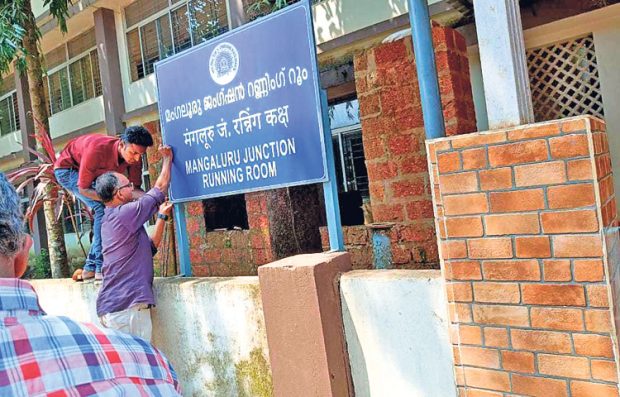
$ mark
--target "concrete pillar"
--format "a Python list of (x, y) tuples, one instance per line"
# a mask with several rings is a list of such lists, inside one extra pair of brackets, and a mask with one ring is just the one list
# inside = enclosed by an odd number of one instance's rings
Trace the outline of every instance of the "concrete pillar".
[(344, 397), (353, 395), (343, 327), (338, 280), (340, 274), (351, 269), (350, 257), (348, 253), (325, 253), (294, 256), (260, 267), (258, 272), (264, 313), (275, 397), (333, 396)]
[(477, 32), (489, 125), (490, 129), (495, 129), (535, 122), (534, 118), (526, 59), (522, 27), (518, 0), (476, 0), (474, 6)]
[(96, 42), (98, 54), (103, 93), (105, 112), (105, 124), (108, 135), (116, 135), (124, 130), (124, 125), (122, 120), (125, 110), (119, 59), (118, 44), (117, 45), (114, 11), (106, 8), (99, 8), (93, 13), (94, 18)]
[[(35, 160), (36, 156), (29, 151), (27, 148), (36, 149), (36, 140), (34, 136), (35, 131), (33, 118), (29, 114), (31, 111), (31, 104), (27, 76), (21, 74), (16, 68), (14, 74), (18, 105), (18, 115), (20, 123), (21, 137), (23, 149), (22, 154), (24, 162), (29, 162)], [(35, 252), (39, 253), (41, 249), (48, 246), (47, 236), (43, 212), (39, 211), (33, 221), (33, 229), (31, 232), (34, 243), (33, 245)], [(28, 197), (32, 192), (33, 186), (29, 185), (26, 190)]]

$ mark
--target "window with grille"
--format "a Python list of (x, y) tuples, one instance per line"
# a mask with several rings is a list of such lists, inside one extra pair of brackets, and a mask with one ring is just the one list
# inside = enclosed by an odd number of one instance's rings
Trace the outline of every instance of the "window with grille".
[(125, 8), (126, 34), (132, 81), (140, 80), (153, 72), (155, 62), (182, 51), (227, 31), (228, 27), (228, 20), (225, 0), (138, 0)]
[(15, 92), (3, 97), (0, 101), (0, 136), (3, 136), (19, 130), (19, 118), (17, 112), (17, 96)]
[(369, 198), (368, 174), (366, 169), (361, 127), (359, 119), (359, 102), (355, 99), (335, 104), (329, 108), (330, 123), (332, 131), (332, 138), (333, 148), (336, 165), (336, 178), (338, 185), (342, 225), (359, 225), (364, 223), (364, 217), (362, 207), (363, 202)]
[(244, 194), (234, 195), (203, 200), (203, 214), (207, 231), (222, 230), (249, 230), (249, 223), (247, 214), (246, 203)]
[(50, 114), (54, 114), (81, 103), (89, 99), (102, 95), (102, 88), (94, 29), (91, 29), (75, 38), (64, 45), (52, 51), (45, 56), (47, 66), (49, 70), (45, 85), (47, 102)]
[(527, 58), (534, 111), (536, 121), (544, 121), (586, 114), (604, 117), (601, 89), (594, 45), (592, 34), (544, 47), (527, 50)]
[(17, 95), (15, 89), (14, 75), (11, 74), (2, 79), (0, 85), (0, 136), (5, 136), (20, 129), (17, 101)]

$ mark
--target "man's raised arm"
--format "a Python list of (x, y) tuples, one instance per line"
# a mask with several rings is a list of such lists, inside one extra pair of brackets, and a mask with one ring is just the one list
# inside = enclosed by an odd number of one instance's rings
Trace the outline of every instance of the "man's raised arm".
[(156, 181), (155, 185), (161, 192), (166, 193), (169, 185), (171, 173), (171, 168), (173, 155), (172, 150), (169, 146), (161, 146), (158, 150), (162, 156), (163, 160), (161, 171)]

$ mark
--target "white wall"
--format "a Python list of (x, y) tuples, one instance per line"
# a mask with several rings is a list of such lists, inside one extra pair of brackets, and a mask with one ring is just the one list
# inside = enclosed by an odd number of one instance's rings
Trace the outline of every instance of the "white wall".
[(71, 132), (94, 125), (105, 120), (105, 113), (103, 96), (93, 98), (67, 109), (53, 115), (49, 118), (50, 130), (52, 138), (56, 138)]
[(1, 137), (0, 138), (0, 158), (1, 158), (10, 154), (22, 151), (21, 136), (21, 131), (17, 131)]
[[(606, 26), (605, 25), (594, 31), (594, 40), (602, 92), (604, 111), (613, 169), (614, 177), (614, 185), (617, 196), (620, 192), (620, 68), (620, 14), (615, 18), (615, 22)], [(617, 208), (620, 209), (620, 201), (617, 200)]]
[(468, 59), (469, 63), (470, 79), (472, 88), (472, 92), (475, 110), (477, 129), (479, 131), (484, 131), (488, 130), (488, 120), (484, 88), (479, 50), (478, 46), (474, 45), (467, 48)]
[(451, 344), (449, 338), (447, 310), (443, 281), (440, 271), (426, 270), (353, 271), (342, 275), (340, 284), (345, 331), (356, 397), (432, 397), (456, 396), (456, 391)]
[[(186, 396), (200, 396), (205, 395), (266, 397), (271, 396), (271, 379), (264, 322), (257, 277), (237, 277), (232, 278), (172, 279), (155, 279), (155, 288), (158, 305), (153, 311), (153, 344), (162, 350), (174, 366)], [(95, 310), (95, 303), (98, 287), (93, 284), (76, 283), (69, 280), (39, 280), (33, 282), (43, 308), (49, 315), (65, 315), (80, 321), (98, 322)]]

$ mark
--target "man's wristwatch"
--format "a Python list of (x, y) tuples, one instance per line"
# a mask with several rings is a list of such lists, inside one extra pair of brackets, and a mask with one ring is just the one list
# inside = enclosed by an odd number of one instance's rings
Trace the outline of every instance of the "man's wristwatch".
[(158, 213), (157, 218), (160, 219), (165, 220), (163, 221), (168, 221), (169, 217), (170, 216), (160, 213)]

